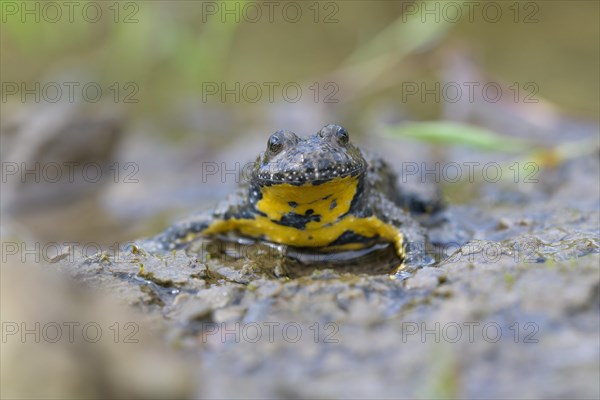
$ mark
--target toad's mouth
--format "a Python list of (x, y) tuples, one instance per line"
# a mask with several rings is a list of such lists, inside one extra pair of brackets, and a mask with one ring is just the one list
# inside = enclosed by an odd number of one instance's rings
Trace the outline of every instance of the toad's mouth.
[(257, 176), (259, 185), (264, 186), (269, 186), (281, 184), (302, 185), (310, 184), (315, 185), (320, 185), (338, 178), (355, 177), (365, 172), (365, 166), (361, 164), (359, 165), (354, 164), (352, 165), (338, 165), (334, 167), (330, 167), (321, 169), (316, 169), (309, 167), (302, 169), (293, 169), (281, 171), (272, 171), (267, 167), (258, 171)]

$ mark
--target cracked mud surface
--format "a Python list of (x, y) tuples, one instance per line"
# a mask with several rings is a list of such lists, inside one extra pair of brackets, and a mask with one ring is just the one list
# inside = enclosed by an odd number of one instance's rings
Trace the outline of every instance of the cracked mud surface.
[[(562, 185), (544, 194), (545, 202), (539, 202), (539, 190), (489, 186), (481, 200), (448, 208), (453, 221), (447, 229), (461, 232), (470, 239), (451, 249), (439, 264), (421, 269), (403, 280), (391, 279), (385, 272), (322, 268), (296, 273), (301, 266), (281, 267), (287, 262), (264, 245), (255, 245), (241, 255), (224, 249), (225, 254), (180, 250), (160, 257), (137, 250), (79, 258), (65, 257), (53, 265), (86, 285), (135, 311), (140, 331), (151, 336), (149, 347), (124, 346), (116, 360), (162, 357), (169, 370), (183, 371), (177, 380), (155, 380), (155, 371), (146, 371), (140, 382), (153, 381), (159, 393), (178, 393), (183, 396), (232, 397), (322, 397), (343, 398), (386, 397), (557, 397), (598, 398), (600, 298), (598, 197), (576, 196), (597, 187), (598, 156), (572, 161), (551, 172), (550, 177), (559, 177)], [(109, 393), (119, 393), (118, 381), (107, 379)], [(431, 234), (441, 236), (448, 232), (440, 231)]]

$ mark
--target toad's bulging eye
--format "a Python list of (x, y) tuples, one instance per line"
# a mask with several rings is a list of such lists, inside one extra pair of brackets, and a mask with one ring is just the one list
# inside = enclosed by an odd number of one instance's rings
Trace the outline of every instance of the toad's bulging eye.
[(339, 142), (339, 143), (344, 145), (348, 143), (349, 139), (349, 135), (346, 129), (342, 127), (339, 128), (337, 132), (337, 138)]
[(268, 149), (271, 153), (275, 154), (279, 152), (280, 152), (283, 147), (282, 139), (277, 135), (273, 135), (269, 138), (268, 143)]

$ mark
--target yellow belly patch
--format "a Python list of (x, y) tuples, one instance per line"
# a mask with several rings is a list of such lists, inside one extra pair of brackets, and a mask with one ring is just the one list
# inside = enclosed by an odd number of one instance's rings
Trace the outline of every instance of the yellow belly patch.
[[(264, 237), (267, 241), (298, 247), (326, 247), (339, 238), (346, 232), (350, 231), (367, 238), (379, 237), (383, 240), (394, 244), (398, 256), (402, 259), (404, 255), (402, 234), (394, 227), (373, 216), (364, 218), (360, 218), (347, 214), (357, 189), (358, 181), (357, 177), (343, 177), (318, 185), (306, 185), (298, 186), (287, 184), (281, 184), (262, 188), (262, 198), (256, 203), (256, 208), (266, 215), (256, 215), (254, 219), (242, 219), (234, 218), (216, 221), (201, 233), (209, 235), (235, 231), (244, 236), (255, 238)], [(311, 220), (305, 223), (304, 230), (274, 222), (279, 221), (290, 213), (318, 216), (319, 220)], [(365, 246), (360, 243), (343, 244), (338, 248), (355, 249)]]
[(319, 185), (308, 184), (304, 185), (279, 184), (262, 188), (262, 198), (256, 203), (256, 208), (265, 214), (268, 219), (279, 221), (287, 214), (292, 212), (302, 215), (312, 209), (312, 214), (320, 216), (320, 222), (312, 221), (307, 224), (306, 229), (314, 229), (334, 222), (341, 216), (348, 212), (357, 189), (358, 183), (358, 177), (349, 176), (342, 178), (336, 178)]
[[(256, 238), (262, 237), (272, 242), (298, 247), (324, 247), (333, 242), (345, 232), (350, 231), (365, 237), (373, 237), (377, 236), (386, 241), (394, 244), (398, 256), (402, 258), (404, 254), (403, 247), (403, 235), (392, 226), (375, 217), (359, 218), (348, 216), (334, 224), (313, 229), (300, 230), (293, 227), (278, 225), (262, 215), (254, 219), (232, 219), (216, 221), (202, 233), (208, 235), (236, 231), (245, 236)], [(350, 243), (344, 248), (360, 248), (359, 244)]]

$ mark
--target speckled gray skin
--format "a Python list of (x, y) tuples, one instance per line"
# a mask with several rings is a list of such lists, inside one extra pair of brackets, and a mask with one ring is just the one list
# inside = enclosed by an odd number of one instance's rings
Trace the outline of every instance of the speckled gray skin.
[[(339, 125), (329, 124), (312, 136), (300, 139), (294, 132), (282, 130), (275, 132), (268, 140), (266, 150), (259, 155), (249, 182), (241, 187), (237, 193), (218, 205), (212, 212), (198, 214), (178, 222), (159, 235), (141, 243), (146, 250), (161, 251), (187, 247), (191, 233), (199, 234), (215, 220), (234, 218), (252, 219), (262, 213), (256, 209), (256, 204), (262, 197), (261, 188), (284, 183), (295, 185), (318, 185), (336, 178), (354, 176), (358, 178), (358, 188), (349, 211), (351, 215), (362, 218), (374, 216), (402, 232), (405, 237), (406, 261), (409, 266), (416, 267), (431, 262), (430, 257), (425, 256), (425, 231), (410, 214), (432, 214), (444, 209), (438, 193), (431, 197), (423, 197), (414, 192), (403, 190), (397, 185), (397, 177), (385, 161), (364, 153), (350, 142), (347, 130)], [(358, 241), (356, 237), (347, 237), (332, 242), (338, 246), (345, 240)]]
[(299, 138), (294, 132), (281, 130), (275, 133), (269, 138), (267, 149), (259, 156), (253, 176), (253, 182), (261, 186), (282, 183), (302, 185), (308, 182), (317, 184), (328, 181), (337, 177), (353, 176), (364, 174), (367, 168), (367, 163), (359, 149), (350, 142), (347, 130), (339, 125), (332, 124), (324, 127), (317, 133), (306, 138)]

